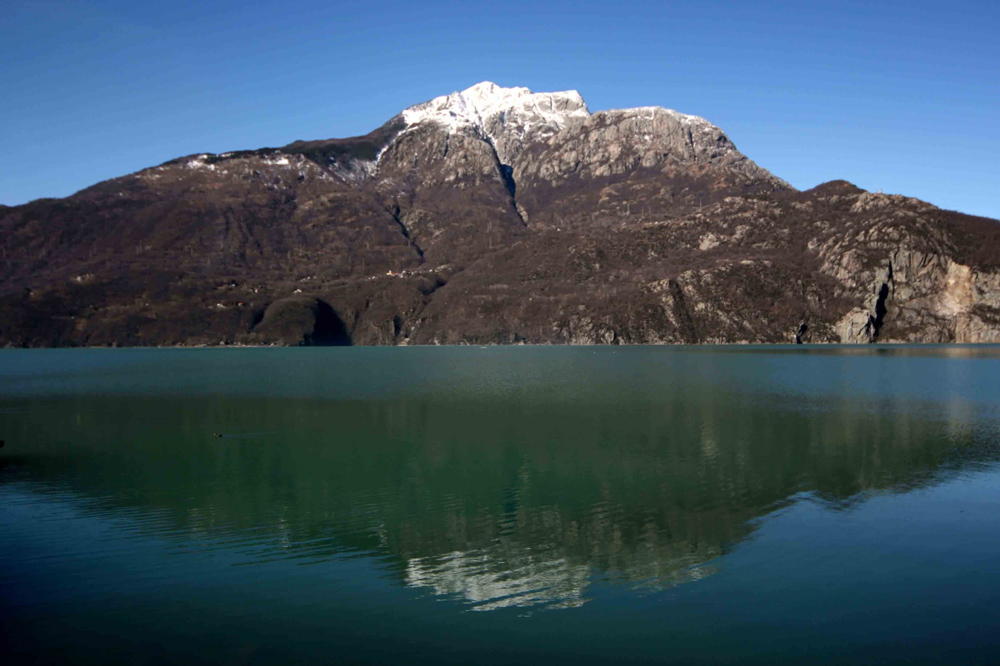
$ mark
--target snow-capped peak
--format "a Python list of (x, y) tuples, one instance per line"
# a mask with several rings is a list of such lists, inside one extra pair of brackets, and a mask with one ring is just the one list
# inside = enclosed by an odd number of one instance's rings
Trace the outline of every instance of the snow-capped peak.
[(453, 132), (463, 126), (472, 126), (482, 130), (499, 116), (512, 113), (522, 116), (525, 121), (541, 125), (556, 131), (563, 128), (571, 118), (585, 118), (589, 116), (585, 102), (577, 91), (534, 93), (523, 87), (505, 88), (491, 82), (481, 82), (465, 90), (436, 98), (424, 103), (406, 109), (402, 114), (409, 125), (430, 121), (446, 126)]
[(488, 140), (494, 145), (502, 161), (507, 161), (529, 140), (547, 138), (575, 121), (581, 122), (590, 116), (584, 100), (577, 91), (534, 93), (523, 87), (505, 88), (491, 82), (481, 82), (465, 90), (436, 98), (403, 111), (403, 118), (409, 127), (428, 122), (443, 126), (451, 133), (464, 129), (470, 130)]

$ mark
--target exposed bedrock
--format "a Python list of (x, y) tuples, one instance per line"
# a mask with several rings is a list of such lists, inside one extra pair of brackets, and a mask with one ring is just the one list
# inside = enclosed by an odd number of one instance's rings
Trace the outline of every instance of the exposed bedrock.
[(1000, 331), (997, 327), (1000, 302), (1000, 275), (996, 270), (986, 271), (960, 263), (945, 255), (905, 249), (892, 253), (883, 270), (876, 270), (870, 278), (869, 289), (861, 305), (853, 309), (838, 321), (836, 328), (842, 342), (888, 342), (975, 343), (1000, 341)]

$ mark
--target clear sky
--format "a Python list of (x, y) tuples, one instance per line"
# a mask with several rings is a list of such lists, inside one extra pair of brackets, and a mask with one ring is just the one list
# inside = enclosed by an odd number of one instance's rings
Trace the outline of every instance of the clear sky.
[(592, 111), (654, 104), (705, 117), (722, 128), (744, 154), (801, 189), (840, 177), (867, 189), (917, 196), (945, 208), (1000, 218), (1000, 1), (822, 1), (624, 2), (620, 0), (465, 2), (299, 0), (291, 3), (244, 1), (155, 2), (3, 0), (0, 42), (0, 203), (11, 205), (46, 196), (64, 196), (93, 183), (187, 154), (281, 145), (296, 140), (364, 134), (409, 105), (486, 80), (543, 91), (578, 89)]

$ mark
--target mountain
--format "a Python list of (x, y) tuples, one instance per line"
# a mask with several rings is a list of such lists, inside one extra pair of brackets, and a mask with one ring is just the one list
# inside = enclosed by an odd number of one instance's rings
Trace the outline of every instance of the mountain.
[(65, 199), (46, 199), (0, 210), (0, 346), (274, 344), (866, 342), (1000, 342), (1000, 222), (942, 210), (916, 199), (865, 191), (840, 180), (801, 193), (739, 152), (722, 130), (703, 119), (658, 107), (590, 112), (577, 91), (545, 93), (483, 83), (409, 108), (361, 138), (293, 142), (285, 147), (187, 156), (85, 189)]

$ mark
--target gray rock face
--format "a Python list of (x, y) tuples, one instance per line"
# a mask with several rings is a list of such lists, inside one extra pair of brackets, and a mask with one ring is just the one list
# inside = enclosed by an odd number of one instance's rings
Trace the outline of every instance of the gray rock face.
[(892, 251), (884, 269), (875, 270), (869, 291), (862, 305), (849, 311), (835, 326), (840, 341), (851, 343), (877, 342), (986, 343), (1000, 342), (997, 314), (1000, 301), (1000, 273), (994, 270), (982, 271), (956, 262), (946, 255), (930, 254), (905, 248)]
[(1000, 222), (943, 211), (917, 199), (866, 192), (840, 180), (800, 193), (745, 157), (721, 130), (704, 119), (658, 107), (590, 112), (578, 92), (542, 93), (485, 83), (408, 108), (365, 137), (296, 142), (285, 147), (190, 156), (96, 185), (65, 199), (0, 208), (0, 345), (311, 344), (566, 343), (578, 344), (792, 342), (1000, 342)]
[(770, 180), (775, 186), (788, 187), (786, 183), (774, 177), (739, 153), (723, 132), (703, 119), (659, 107), (619, 110), (598, 113), (564, 130), (538, 146), (534, 152), (516, 164), (515, 176), (521, 179), (540, 179), (557, 186), (576, 173), (588, 179), (620, 175), (638, 168), (689, 167), (701, 165), (726, 169), (750, 179)]

